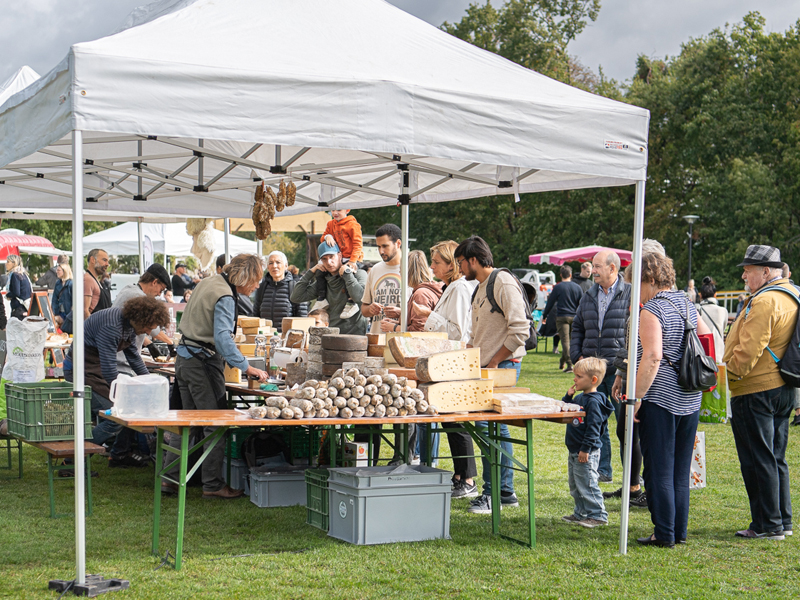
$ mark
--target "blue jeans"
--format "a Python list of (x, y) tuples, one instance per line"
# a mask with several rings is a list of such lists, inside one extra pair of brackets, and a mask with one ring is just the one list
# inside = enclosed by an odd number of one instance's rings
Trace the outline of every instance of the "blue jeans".
[(699, 415), (699, 410), (689, 415), (675, 415), (652, 402), (644, 401), (638, 413), (640, 441), (644, 462), (644, 474), (648, 505), (656, 539), (667, 542), (686, 539), (687, 533), (689, 506), (689, 487), (692, 458)]
[[(609, 427), (607, 427), (601, 436), (601, 444), (600, 457), (598, 469), (599, 474), (611, 478), (613, 477), (613, 469), (611, 463), (612, 452), (610, 438)], [(610, 375), (606, 375), (598, 387), (597, 391), (604, 393), (614, 406), (615, 416), (619, 421), (620, 409), (620, 404), (613, 399), (611, 392), (617, 372), (613, 370)]]
[(568, 462), (568, 475), (570, 492), (575, 502), (574, 516), (582, 520), (589, 518), (607, 522), (608, 515), (605, 509), (602, 494), (598, 484), (598, 468), (600, 457), (600, 449), (590, 452), (587, 464), (579, 462), (579, 453), (570, 452)]
[(417, 424), (417, 441), (415, 453), (419, 455), (421, 464), (427, 464), (430, 455), (434, 457), (439, 456), (439, 447), (440, 435), (437, 434), (432, 436), (432, 454), (428, 448), (428, 428), (432, 426), (433, 429), (439, 429), (438, 423), (429, 424), (425, 423)]
[(749, 500), (752, 521), (749, 528), (760, 533), (792, 529), (792, 520), (789, 473), (785, 456), (788, 438), (788, 422), (794, 406), (794, 389), (783, 386), (775, 389), (731, 398), (732, 428), (742, 474)]
[[(501, 493), (514, 493), (513, 476), (514, 472), (511, 467), (512, 463), (510, 459), (504, 453), (501, 457)], [(483, 492), (486, 496), (491, 494), (491, 467), (488, 455), (482, 454), (483, 480)], [(503, 368), (516, 369), (518, 381), (521, 369), (521, 362), (514, 362), (506, 360), (498, 364), (498, 368)], [(479, 421), (475, 423), (476, 428), (480, 429), (484, 434), (488, 432), (488, 422), (484, 421)], [(504, 437), (511, 437), (507, 424), (501, 424), (499, 428), (499, 434)], [(513, 445), (509, 442), (501, 442), (502, 449), (509, 454), (513, 456)]]

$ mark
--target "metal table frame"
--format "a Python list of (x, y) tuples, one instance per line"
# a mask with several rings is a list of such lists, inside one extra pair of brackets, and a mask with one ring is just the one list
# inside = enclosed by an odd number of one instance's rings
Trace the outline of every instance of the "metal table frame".
[[(567, 413), (532, 415), (503, 415), (496, 413), (473, 413), (407, 417), (354, 419), (254, 420), (233, 410), (195, 411), (172, 411), (165, 417), (153, 419), (127, 419), (119, 417), (106, 417), (124, 426), (134, 429), (158, 427), (155, 471), (153, 532), (151, 552), (159, 557), (161, 499), (161, 480), (165, 479), (178, 486), (178, 518), (174, 569), (180, 570), (182, 563), (187, 481), (199, 469), (211, 450), (223, 437), (231, 427), (266, 427), (304, 426), (325, 428), (343, 433), (353, 433), (359, 430), (359, 425), (386, 425), (401, 426), (401, 440), (406, 458), (408, 454), (407, 424), (415, 423), (460, 422), (471, 435), (483, 453), (487, 453), (491, 464), (492, 498), (492, 533), (532, 548), (535, 544), (535, 516), (533, 458), (533, 420), (567, 423), (584, 413)], [(526, 446), (526, 459), (525, 464), (510, 456), (515, 469), (527, 474), (528, 495), (529, 540), (519, 540), (500, 533), (500, 460), (504, 451), (499, 444), (504, 441)], [(497, 427), (501, 423), (522, 428), (526, 439), (510, 439), (499, 436)], [(190, 427), (216, 426), (214, 433), (190, 447)], [(164, 444), (164, 431), (181, 434), (181, 449), (172, 448)], [(188, 456), (209, 442), (211, 446), (205, 450), (192, 468), (188, 469)], [(178, 481), (167, 477), (166, 472), (176, 464), (180, 466)], [(484, 435), (470, 421), (488, 421), (488, 432)], [(162, 453), (166, 450), (176, 454), (175, 460), (164, 462)], [(337, 435), (330, 437), (332, 463), (335, 463), (335, 444)], [(254, 395), (255, 390), (246, 390), (247, 395)]]

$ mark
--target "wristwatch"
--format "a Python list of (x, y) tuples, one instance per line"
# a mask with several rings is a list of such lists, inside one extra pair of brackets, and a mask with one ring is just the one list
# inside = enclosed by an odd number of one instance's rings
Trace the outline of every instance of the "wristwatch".
[(353, 269), (349, 266), (346, 266), (343, 273), (350, 274), (354, 273)]

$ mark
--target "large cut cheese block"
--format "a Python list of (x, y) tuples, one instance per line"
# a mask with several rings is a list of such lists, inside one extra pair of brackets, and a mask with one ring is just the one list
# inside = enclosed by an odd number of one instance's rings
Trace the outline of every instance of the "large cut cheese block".
[(454, 381), (420, 384), (419, 387), (429, 404), (433, 405), (441, 413), (492, 411), (493, 407), (492, 398), (492, 386), (490, 380), (476, 380)]
[(316, 320), (312, 317), (286, 317), (282, 319), (282, 331), (284, 334), (291, 329), (300, 329), (306, 332), (312, 327), (316, 326)]
[(385, 361), (384, 354), (386, 350), (385, 346), (369, 344), (367, 351), (369, 357), (379, 358)]
[(471, 348), (469, 349), (448, 351), (421, 357), (417, 360), (415, 368), (418, 382), (426, 382), (455, 381), (481, 378), (480, 359), (480, 348)]
[(368, 347), (367, 337), (360, 335), (332, 334), (322, 335), (322, 349), (351, 352), (366, 352)]
[(240, 383), (242, 374), (241, 370), (237, 368), (231, 367), (225, 363), (224, 372), (225, 383)]
[(309, 328), (308, 332), (310, 335), (319, 336), (334, 334), (339, 334), (339, 328), (335, 327), (319, 327), (315, 326)]
[(383, 356), (386, 362), (387, 366), (392, 366), (398, 363), (397, 362), (393, 355), (387, 342), (394, 337), (414, 337), (418, 338), (447, 339), (447, 332), (389, 332), (385, 334), (386, 345), (384, 347), (384, 351)]
[(238, 326), (244, 328), (256, 328), (261, 326), (261, 319), (257, 317), (239, 316), (237, 324)]
[(414, 368), (418, 358), (428, 356), (435, 354), (465, 348), (464, 342), (445, 339), (410, 337), (395, 336), (388, 340), (388, 346), (395, 360), (399, 366), (407, 368)]
[(522, 387), (499, 387), (495, 386), (493, 389), (493, 395), (502, 394), (526, 394), (530, 393), (530, 389)]
[(368, 333), (367, 336), (369, 344), (373, 345), (386, 346), (386, 334), (378, 334)]
[(516, 369), (488, 368), (483, 368), (481, 371), (481, 378), (486, 379), (492, 379), (494, 387), (514, 387), (517, 382), (517, 376)]
[(246, 344), (240, 344), (237, 346), (239, 350), (243, 356), (255, 356), (256, 344), (250, 344), (244, 343)]
[(500, 393), (495, 390), (493, 393), (493, 411), (503, 414), (548, 414), (560, 412), (562, 403), (557, 400), (534, 393)]

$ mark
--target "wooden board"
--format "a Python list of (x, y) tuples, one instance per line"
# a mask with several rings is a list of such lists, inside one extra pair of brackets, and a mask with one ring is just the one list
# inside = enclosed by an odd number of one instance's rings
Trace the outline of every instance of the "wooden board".
[(496, 387), (515, 387), (517, 382), (516, 369), (482, 368), (481, 371), (481, 378), (493, 380), (493, 385)]
[(418, 380), (423, 382), (468, 380), (481, 378), (480, 359), (480, 348), (475, 348), (440, 352), (432, 355), (418, 358), (415, 368)]
[(426, 399), (431, 405), (435, 406), (440, 413), (469, 412), (493, 410), (492, 395), (492, 385), (490, 380), (478, 380), (456, 381), (420, 384), (419, 389), (423, 391)]

